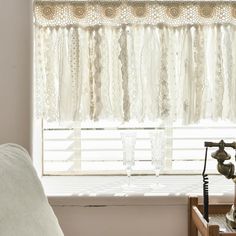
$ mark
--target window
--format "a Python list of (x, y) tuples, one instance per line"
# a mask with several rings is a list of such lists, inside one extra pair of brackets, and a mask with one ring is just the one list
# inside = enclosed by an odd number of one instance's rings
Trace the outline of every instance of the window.
[[(135, 124), (139, 126), (131, 125), (115, 126), (115, 124), (104, 123), (83, 124), (79, 129), (60, 127), (51, 124), (44, 124), (44, 175), (81, 175), (85, 174), (94, 175), (100, 174), (104, 175), (125, 174), (125, 167), (123, 164), (123, 156), (121, 134), (123, 132), (136, 132), (135, 163), (132, 174), (153, 174), (154, 172), (151, 163), (151, 153), (150, 132), (158, 128), (151, 124)], [(176, 125), (172, 127), (163, 127), (166, 136), (165, 141), (165, 146), (159, 147), (164, 149), (165, 156), (164, 167), (161, 173), (172, 174), (198, 174), (202, 172), (204, 156), (204, 141), (218, 142), (222, 139), (228, 142), (233, 142), (235, 139), (236, 126), (234, 124), (214, 122), (211, 121), (196, 125), (181, 126)], [(216, 173), (216, 161), (208, 155), (208, 171), (212, 173)], [(228, 150), (233, 158), (235, 156), (233, 150)], [(211, 149), (212, 153), (216, 149)]]
[[(34, 7), (35, 25), (35, 104), (37, 118), (43, 120), (42, 130), (43, 154), (43, 174), (121, 174), (125, 172), (122, 163), (122, 146), (120, 132), (136, 131), (137, 136), (135, 173), (140, 174), (152, 173), (149, 134), (151, 130), (163, 129), (166, 135), (164, 148), (165, 152), (164, 173), (200, 173), (204, 156), (203, 141), (218, 141), (222, 139), (229, 141), (234, 140), (236, 113), (235, 101), (236, 75), (234, 66), (236, 61), (236, 39), (234, 6), (226, 2), (214, 3), (188, 3), (184, 5), (173, 3), (126, 2), (118, 5), (114, 3), (69, 1), (53, 3), (37, 0)], [(208, 164), (213, 172), (214, 162)]]

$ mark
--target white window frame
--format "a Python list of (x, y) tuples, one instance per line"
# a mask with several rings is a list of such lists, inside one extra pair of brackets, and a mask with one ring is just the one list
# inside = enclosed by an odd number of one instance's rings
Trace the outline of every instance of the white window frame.
[(37, 173), (40, 178), (44, 176), (43, 169), (43, 131), (42, 120), (36, 119), (34, 119), (33, 122), (33, 160), (33, 164)]

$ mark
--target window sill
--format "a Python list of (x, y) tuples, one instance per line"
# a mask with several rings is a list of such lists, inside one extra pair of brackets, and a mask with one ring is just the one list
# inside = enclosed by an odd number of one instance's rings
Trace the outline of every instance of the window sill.
[[(202, 196), (202, 175), (174, 175), (166, 176), (160, 176), (160, 182), (166, 187), (164, 187), (157, 191), (152, 190), (150, 185), (156, 182), (155, 176), (136, 176), (132, 177), (131, 182), (138, 187), (131, 191), (125, 191), (121, 186), (127, 182), (127, 177), (123, 176), (46, 176), (41, 179), (45, 192), (48, 197), (50, 203), (55, 206), (86, 206), (131, 205), (186, 205), (188, 200), (188, 195)], [(219, 175), (211, 175), (209, 178), (209, 185), (210, 201), (213, 203), (233, 203), (234, 183)]]

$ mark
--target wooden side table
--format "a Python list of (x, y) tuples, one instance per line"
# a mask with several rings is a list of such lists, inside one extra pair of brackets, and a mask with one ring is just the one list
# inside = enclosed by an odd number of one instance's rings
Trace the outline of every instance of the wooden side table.
[(204, 219), (202, 214), (203, 210), (203, 205), (198, 204), (198, 198), (196, 197), (189, 197), (188, 212), (189, 210), (188, 221), (188, 235), (191, 236), (198, 236), (198, 231), (203, 236), (236, 236), (236, 230), (233, 229), (227, 225), (225, 219), (225, 215), (230, 209), (232, 205), (228, 204), (219, 204), (209, 205), (209, 223)]

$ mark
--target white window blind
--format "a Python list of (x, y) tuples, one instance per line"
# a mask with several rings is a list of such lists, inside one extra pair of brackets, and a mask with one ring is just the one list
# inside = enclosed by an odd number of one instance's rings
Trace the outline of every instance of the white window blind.
[[(157, 127), (143, 125), (139, 127), (130, 126), (122, 127), (82, 127), (81, 129), (50, 127), (44, 127), (43, 135), (44, 143), (44, 175), (62, 175), (105, 174), (125, 174), (125, 167), (123, 164), (123, 153), (121, 137), (122, 132), (136, 132), (135, 161), (135, 165), (132, 172), (134, 174), (154, 174), (153, 168), (151, 164), (151, 157), (150, 132)], [(165, 149), (165, 157), (164, 166), (162, 173), (172, 174), (183, 173), (191, 174), (196, 173), (201, 173), (203, 166), (204, 154), (204, 141), (219, 142), (222, 138), (227, 142), (231, 142), (235, 141), (236, 126), (227, 124), (221, 125), (212, 123), (212, 125), (173, 126), (165, 129), (165, 147), (159, 147)], [(208, 171), (216, 174), (216, 160), (212, 159), (210, 155), (215, 149), (209, 149), (208, 162)], [(228, 151), (232, 156), (234, 162), (234, 151), (229, 149)]]
[[(210, 125), (211, 123), (207, 126), (196, 125), (189, 127), (179, 127), (173, 128), (172, 147), (172, 169), (176, 172), (197, 173), (201, 173), (203, 168), (203, 163), (205, 154), (204, 143), (206, 141), (215, 142), (219, 142), (222, 138), (226, 142), (235, 142), (236, 125), (221, 125), (223, 126), (215, 125)], [(217, 166), (217, 161), (210, 156), (212, 152), (216, 151), (216, 148), (209, 148), (208, 153), (208, 162), (207, 160), (208, 171), (211, 173), (217, 173), (216, 164)], [(226, 149), (231, 155), (231, 161), (235, 162), (235, 151), (232, 149)]]

